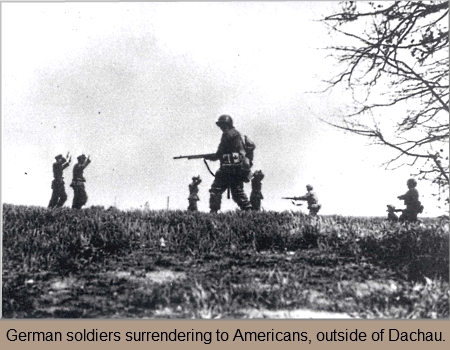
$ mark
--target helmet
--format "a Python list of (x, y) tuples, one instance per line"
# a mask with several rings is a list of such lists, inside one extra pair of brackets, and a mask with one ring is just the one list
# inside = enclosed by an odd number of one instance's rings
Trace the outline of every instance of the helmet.
[(65, 158), (61, 155), (63, 154), (60, 154), (55, 157), (56, 160), (63, 159)]
[(226, 125), (230, 127), (234, 126), (233, 125), (233, 121), (232, 118), (228, 115), (221, 115), (216, 123), (216, 125), (220, 126), (221, 125)]
[(412, 185), (414, 187), (418, 186), (417, 185), (417, 181), (415, 179), (411, 178), (407, 180), (407, 185)]
[(313, 190), (313, 186), (309, 184), (305, 186), (307, 187), (306, 188), (309, 190)]
[(387, 205), (388, 210), (386, 211), (395, 210), (395, 206), (391, 205)]
[(86, 156), (83, 154), (77, 157), (78, 160), (82, 160), (86, 159)]

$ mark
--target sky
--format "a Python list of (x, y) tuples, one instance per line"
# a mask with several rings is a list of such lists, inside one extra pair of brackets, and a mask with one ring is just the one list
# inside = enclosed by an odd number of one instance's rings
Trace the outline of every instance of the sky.
[[(262, 187), (264, 210), (306, 211), (306, 206), (296, 206), (280, 197), (304, 195), (308, 184), (312, 184), (322, 205), (321, 215), (386, 216), (386, 204), (405, 207), (396, 197), (407, 192), (406, 181), (413, 169), (404, 167), (391, 172), (380, 165), (392, 155), (388, 149), (369, 145), (365, 138), (338, 130), (322, 122), (319, 118), (333, 120), (352, 98), (338, 89), (325, 93), (312, 93), (324, 89), (322, 80), (330, 78), (336, 68), (334, 60), (324, 48), (334, 40), (319, 20), (337, 9), (338, 1), (265, 2), (75, 3), (2, 3), (2, 191), (2, 203), (47, 206), (51, 196), (52, 164), (56, 155), (70, 151), (73, 157), (71, 165), (64, 173), (68, 198), (65, 206), (71, 206), (73, 191), (69, 186), (76, 157), (83, 153), (91, 157), (92, 162), (84, 172), (88, 197), (87, 207), (94, 205), (115, 206), (121, 209), (142, 209), (147, 201), (150, 209), (187, 209), (188, 186), (193, 176), (201, 175), (199, 211), (209, 211), (209, 189), (213, 180), (202, 160), (173, 160), (174, 156), (216, 152), (222, 132), (214, 123), (222, 113), (231, 115), (237, 130), (251, 138), (256, 144), (254, 170), (262, 170), (265, 175)], [(442, 215), (428, 182), (419, 182), (418, 189), (425, 207), (424, 216)], [(223, 194), (222, 211), (235, 210), (237, 205)], [(212, 171), (218, 170), (218, 162), (209, 162)], [(251, 185), (245, 184), (245, 192), (250, 195)]]

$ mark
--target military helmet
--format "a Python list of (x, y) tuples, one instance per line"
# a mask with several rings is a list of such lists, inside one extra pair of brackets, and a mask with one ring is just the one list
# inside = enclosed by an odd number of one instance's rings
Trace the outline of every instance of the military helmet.
[(308, 190), (313, 190), (313, 186), (309, 184), (307, 184), (306, 187)]
[(387, 205), (388, 210), (387, 211), (395, 210), (395, 206), (391, 205)]
[(232, 118), (228, 115), (221, 115), (216, 123), (216, 125), (220, 126), (221, 125), (226, 125), (230, 127), (234, 126), (233, 125), (233, 121)]
[(83, 154), (77, 157), (78, 160), (82, 160), (86, 159), (86, 156)]
[(417, 185), (417, 181), (415, 179), (411, 178), (407, 180), (407, 185), (412, 185), (414, 187), (418, 186)]
[(65, 158), (61, 155), (63, 154), (60, 154), (55, 157), (56, 160), (63, 159)]

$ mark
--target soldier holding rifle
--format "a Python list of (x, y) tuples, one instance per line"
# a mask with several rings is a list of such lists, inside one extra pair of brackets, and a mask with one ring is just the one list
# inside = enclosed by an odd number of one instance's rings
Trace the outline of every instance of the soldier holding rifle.
[(68, 152), (65, 158), (60, 154), (55, 157), (56, 161), (53, 165), (53, 173), (54, 179), (51, 186), (52, 190), (52, 195), (49, 203), (48, 208), (62, 207), (67, 199), (67, 195), (65, 189), (63, 178), (63, 172), (70, 164), (71, 158)]
[(249, 182), (252, 175), (250, 170), (251, 166), (250, 161), (246, 155), (245, 141), (241, 134), (234, 128), (232, 118), (227, 115), (220, 115), (216, 124), (222, 131), (222, 137), (216, 153), (198, 155), (194, 156), (174, 157), (174, 159), (186, 158), (191, 159), (201, 158), (214, 161), (220, 160), (220, 167), (214, 176), (216, 176), (210, 189), (210, 199), (209, 203), (211, 213), (215, 213), (220, 210), (222, 195), (225, 190), (230, 189), (233, 200), (237, 203), (241, 210), (247, 211), (252, 209), (251, 205), (243, 189), (243, 182)]
[(412, 178), (407, 180), (407, 184), (408, 190), (405, 194), (398, 196), (397, 198), (404, 201), (405, 206), (406, 204), (406, 209), (403, 210), (401, 215), (399, 219), (402, 222), (414, 222), (418, 221), (418, 214), (422, 213), (424, 208), (419, 200), (419, 194), (417, 188), (416, 190), (417, 182), (415, 179)]
[(251, 177), (250, 162), (246, 155), (244, 140), (240, 133), (234, 128), (232, 118), (227, 115), (223, 115), (218, 118), (216, 125), (222, 130), (222, 137), (216, 153), (211, 159), (212, 161), (220, 160), (220, 167), (216, 174), (212, 185), (210, 189), (210, 211), (214, 213), (221, 209), (221, 201), (223, 192), (228, 188), (230, 188), (233, 200), (237, 203), (241, 210), (247, 211), (252, 209), (251, 205), (244, 191), (243, 186), (243, 182), (249, 182)]
[(309, 214), (310, 215), (315, 217), (321, 208), (321, 204), (319, 204), (319, 201), (317, 195), (313, 190), (313, 189), (312, 185), (307, 184), (309, 185), (306, 186), (307, 192), (304, 196), (296, 197), (283, 197), (283, 199), (291, 199), (295, 201), (298, 200), (302, 200), (307, 201), (308, 204)]

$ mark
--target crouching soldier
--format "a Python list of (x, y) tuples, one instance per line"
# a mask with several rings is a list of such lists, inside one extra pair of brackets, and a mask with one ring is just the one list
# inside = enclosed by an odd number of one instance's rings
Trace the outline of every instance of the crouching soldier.
[(394, 213), (398, 212), (402, 212), (404, 210), (398, 209), (396, 209), (395, 206), (391, 205), (387, 205), (387, 210), (388, 214), (387, 219), (389, 222), (398, 222), (399, 218), (398, 218), (397, 214)]
[(86, 194), (84, 182), (86, 181), (83, 175), (84, 169), (91, 163), (90, 156), (87, 157), (83, 154), (77, 157), (78, 163), (74, 165), (73, 172), (73, 178), (72, 182), (70, 186), (74, 189), (74, 196), (72, 206), (72, 208), (77, 209), (81, 209), (83, 205), (85, 205), (88, 199), (87, 192)]
[(199, 201), (200, 200), (198, 194), (199, 190), (198, 186), (202, 181), (199, 175), (196, 177), (192, 177), (193, 182), (189, 184), (189, 194), (190, 192), (188, 199), (189, 203), (188, 210), (191, 211), (198, 211), (197, 205), (197, 201)]
[(309, 185), (306, 186), (307, 192), (304, 196), (299, 197), (295, 197), (295, 200), (302, 200), (307, 201), (309, 211), (309, 215), (314, 216), (316, 216), (321, 208), (321, 204), (319, 204), (319, 201), (317, 195), (313, 190), (313, 189), (312, 185), (307, 184)]
[(417, 184), (416, 180), (411, 178), (407, 182), (408, 191), (403, 195), (398, 196), (397, 198), (404, 201), (405, 206), (406, 204), (406, 209), (403, 210), (401, 215), (399, 219), (402, 222), (415, 222), (418, 220), (417, 217), (418, 214), (423, 212), (424, 208), (419, 200), (419, 194), (416, 188)]
[[(55, 157), (56, 161), (53, 165), (53, 174), (54, 178), (51, 185), (52, 191), (52, 195), (49, 203), (48, 208), (62, 207), (67, 199), (67, 195), (65, 191), (65, 184), (63, 180), (63, 171), (70, 165), (71, 159), (69, 152), (65, 158), (60, 154)], [(68, 159), (66, 162), (66, 157)]]
[(253, 177), (251, 181), (252, 191), (250, 197), (250, 202), (252, 206), (252, 210), (259, 211), (261, 207), (261, 200), (264, 198), (262, 192), (261, 193), (262, 187), (262, 180), (264, 179), (264, 175), (261, 170), (259, 170), (254, 172)]

